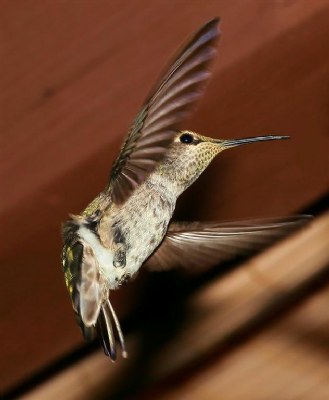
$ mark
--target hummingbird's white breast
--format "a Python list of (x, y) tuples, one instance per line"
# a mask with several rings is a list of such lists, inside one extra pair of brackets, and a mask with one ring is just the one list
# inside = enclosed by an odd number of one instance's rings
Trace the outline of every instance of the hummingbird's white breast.
[(96, 259), (99, 271), (106, 279), (109, 287), (109, 289), (115, 289), (119, 286), (118, 282), (120, 282), (125, 274), (125, 270), (122, 268), (115, 268), (113, 264), (113, 254), (110, 248), (105, 248), (100, 241), (98, 236), (92, 231), (83, 225), (79, 227), (78, 233), (80, 237), (83, 241), (85, 245), (89, 246), (92, 250), (93, 254)]
[(100, 243), (99, 239), (94, 232), (82, 225), (79, 229), (78, 233), (81, 239), (88, 245), (92, 248), (95, 257), (96, 257), (101, 270), (104, 271), (108, 268), (108, 266), (113, 264), (113, 254)]

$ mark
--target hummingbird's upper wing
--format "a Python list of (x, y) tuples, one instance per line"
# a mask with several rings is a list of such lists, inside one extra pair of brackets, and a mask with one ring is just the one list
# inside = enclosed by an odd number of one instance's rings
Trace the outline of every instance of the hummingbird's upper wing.
[(190, 40), (174, 59), (165, 73), (155, 86), (143, 107), (137, 116), (122, 147), (119, 155), (114, 163), (108, 188), (111, 192), (112, 200), (117, 204), (123, 203), (138, 185), (144, 181), (155, 168), (157, 163), (164, 155), (168, 147), (171, 143), (181, 123), (186, 117), (195, 103), (203, 93), (206, 82), (210, 75), (209, 67), (216, 54), (216, 44), (219, 37), (219, 19), (215, 18), (206, 24), (192, 36)]
[(239, 256), (246, 255), (261, 249), (306, 223), (312, 217), (305, 215), (274, 219), (252, 220), (232, 223), (177, 222), (170, 224), (168, 232), (164, 240), (152, 256), (144, 264), (152, 270), (167, 269), (178, 267), (205, 269), (235, 258)]

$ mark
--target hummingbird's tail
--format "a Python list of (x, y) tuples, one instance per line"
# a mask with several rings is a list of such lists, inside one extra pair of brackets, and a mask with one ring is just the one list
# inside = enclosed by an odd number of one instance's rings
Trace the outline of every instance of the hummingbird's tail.
[(102, 346), (104, 350), (105, 355), (109, 356), (114, 362), (117, 356), (116, 347), (116, 342), (118, 338), (121, 349), (122, 357), (127, 359), (127, 352), (125, 346), (124, 338), (118, 318), (108, 298), (105, 303), (101, 307), (99, 315), (97, 320), (96, 327), (97, 334)]

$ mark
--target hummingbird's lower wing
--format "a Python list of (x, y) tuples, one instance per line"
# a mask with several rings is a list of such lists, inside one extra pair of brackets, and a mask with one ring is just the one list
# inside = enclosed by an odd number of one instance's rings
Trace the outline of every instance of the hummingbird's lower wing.
[(203, 222), (175, 222), (170, 224), (167, 234), (161, 244), (144, 265), (153, 270), (166, 270), (179, 267), (199, 269), (205, 269), (233, 259), (239, 256), (244, 256), (261, 249), (279, 239), (285, 236), (310, 220), (312, 216), (303, 215), (275, 219), (251, 220), (229, 223)]
[(88, 327), (95, 325), (103, 302), (105, 287), (105, 280), (102, 275), (99, 274), (97, 263), (92, 253), (87, 249), (84, 253), (83, 260), (80, 266), (80, 273), (78, 277), (79, 281), (76, 285), (78, 289), (79, 295), (77, 304), (78, 304), (77, 310), (80, 315), (84, 325)]

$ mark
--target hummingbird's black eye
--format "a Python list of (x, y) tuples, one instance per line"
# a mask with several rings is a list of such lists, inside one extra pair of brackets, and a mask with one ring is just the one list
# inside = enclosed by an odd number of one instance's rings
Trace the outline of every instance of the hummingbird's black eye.
[(193, 142), (194, 139), (192, 135), (187, 133), (185, 133), (180, 136), (180, 141), (185, 144), (189, 144)]

